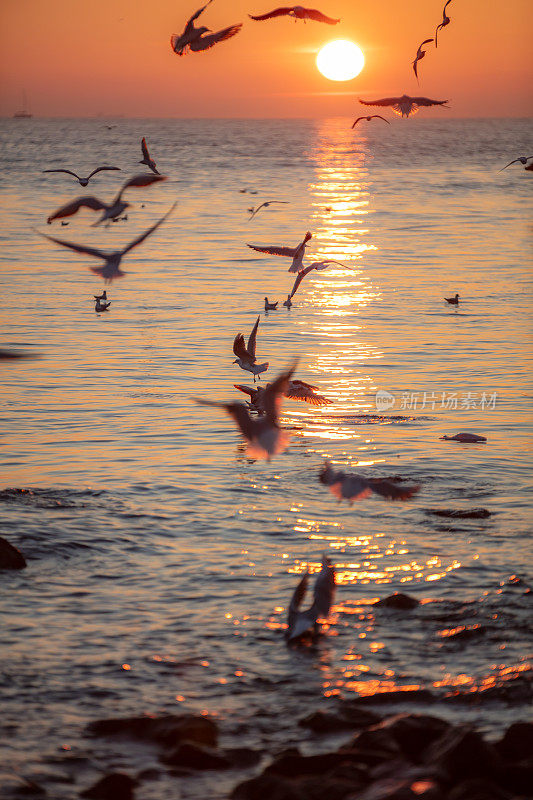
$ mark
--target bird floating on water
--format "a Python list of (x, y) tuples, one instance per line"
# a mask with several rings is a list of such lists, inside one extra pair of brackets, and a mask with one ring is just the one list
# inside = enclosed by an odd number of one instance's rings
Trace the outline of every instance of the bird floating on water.
[(362, 120), (370, 121), (375, 118), (381, 119), (382, 120), (388, 124), (390, 124), (390, 123), (387, 119), (380, 115), (375, 114), (375, 115), (362, 116), (356, 119), (352, 126), (351, 125), (352, 129)]
[(307, 242), (312, 238), (312, 234), (308, 231), (305, 235), (304, 240), (294, 248), (287, 247), (246, 245), (250, 248), (259, 252), (286, 257), (292, 258), (292, 263), (288, 271), (291, 272), (300, 272), (303, 268), (303, 259), (305, 255), (305, 250)]
[(360, 104), (372, 106), (390, 106), (395, 113), (407, 118), (411, 114), (417, 113), (420, 106), (433, 106), (437, 105), (444, 106), (449, 100), (440, 101), (432, 100), (425, 97), (411, 97), (405, 94), (400, 97), (385, 98), (372, 101), (366, 101), (359, 99)]
[(114, 278), (122, 277), (125, 273), (120, 268), (120, 264), (123, 257), (131, 250), (137, 246), (149, 236), (165, 221), (175, 208), (176, 204), (175, 202), (167, 213), (157, 222), (142, 234), (136, 238), (121, 250), (113, 251), (105, 251), (95, 248), (68, 242), (36, 231), (41, 236), (57, 244), (68, 248), (76, 252), (89, 255), (103, 260), (105, 262), (103, 267), (89, 267), (93, 273), (98, 274), (104, 279), (106, 283), (111, 283)]
[(195, 52), (201, 51), (209, 49), (219, 42), (224, 41), (236, 35), (242, 27), (242, 23), (230, 26), (211, 34), (210, 31), (205, 25), (198, 28), (194, 27), (194, 22), (203, 12), (212, 1), (210, 0), (206, 4), (193, 14), (189, 19), (182, 34), (178, 35), (176, 34), (172, 35), (170, 40), (173, 51), (180, 56), (184, 55), (188, 50)]
[(417, 67), (418, 62), (425, 57), (426, 51), (421, 49), (423, 46), (434, 41), (435, 39), (431, 38), (423, 41), (418, 48), (415, 59), (412, 64), (413, 68), (417, 81), (419, 80), (418, 76)]
[(93, 298), (98, 301), (106, 301), (107, 299), (107, 294), (106, 290), (103, 290), (102, 294), (93, 296), (95, 297)]
[(74, 215), (80, 208), (85, 207), (95, 211), (102, 210), (103, 214), (92, 226), (96, 226), (109, 219), (113, 219), (119, 216), (130, 204), (122, 200), (122, 195), (126, 189), (133, 187), (143, 187), (148, 186), (154, 183), (166, 180), (165, 176), (145, 174), (141, 174), (133, 177), (124, 183), (119, 192), (109, 205), (92, 196), (80, 197), (62, 207), (48, 217), (47, 223), (51, 224), (53, 220)]
[(443, 11), (443, 21), (436, 27), (435, 36), (435, 43), (436, 49), (438, 45), (437, 38), (439, 30), (441, 30), (451, 22), (451, 20), (446, 13), (446, 9), (449, 4), (452, 0), (447, 0), (444, 6)]
[(254, 16), (249, 14), (250, 18), (255, 21), (261, 21), (282, 16), (288, 16), (293, 17), (296, 22), (299, 18), (304, 21), (311, 20), (326, 23), (332, 25), (339, 23), (340, 19), (329, 18), (318, 10), (306, 8), (301, 6), (295, 6), (293, 7), (280, 7), (272, 11), (262, 15), (258, 15)]
[(297, 639), (311, 630), (315, 635), (319, 632), (318, 620), (327, 620), (332, 606), (335, 592), (335, 570), (327, 556), (322, 554), (322, 567), (316, 578), (313, 593), (313, 604), (305, 611), (299, 610), (307, 591), (309, 572), (305, 572), (298, 584), (292, 596), (288, 610), (286, 639), (290, 642)]
[(268, 201), (263, 203), (256, 208), (252, 207), (248, 209), (250, 213), (249, 221), (258, 213), (261, 208), (267, 208), (273, 204), (289, 204), (289, 201), (278, 201), (272, 200), (274, 201)]
[(277, 308), (279, 301), (273, 303), (269, 302), (268, 297), (264, 297), (264, 307), (265, 311), (273, 310), (277, 310)]
[(243, 333), (238, 333), (233, 342), (233, 351), (237, 358), (233, 363), (237, 363), (243, 370), (250, 372), (254, 375), (254, 382), (257, 375), (259, 380), (259, 375), (267, 370), (269, 366), (268, 362), (261, 364), (256, 364), (256, 340), (260, 317), (258, 316), (250, 335), (246, 346)]
[(519, 157), (515, 159), (498, 171), (502, 171), (506, 169), (513, 164), (518, 162), (525, 166), (526, 169), (531, 169), (531, 166), (526, 166), (528, 161), (533, 158), (533, 156), (529, 157)]
[(111, 301), (102, 303), (99, 298), (95, 298), (95, 311), (98, 312), (102, 312), (107, 310), (111, 304)]
[(296, 360), (290, 368), (280, 374), (263, 392), (262, 399), (264, 410), (264, 415), (258, 418), (251, 417), (244, 403), (234, 401), (228, 403), (205, 400), (200, 398), (192, 398), (199, 404), (220, 408), (226, 411), (235, 421), (242, 435), (247, 443), (247, 457), (270, 460), (271, 456), (284, 452), (288, 444), (290, 436), (288, 432), (280, 428), (278, 415), (281, 398), (284, 393), (297, 365)]
[(454, 305), (458, 305), (459, 303), (459, 294), (456, 293), (454, 297), (448, 298), (444, 298), (447, 303)]
[(84, 187), (87, 186), (90, 180), (93, 176), (99, 172), (104, 171), (120, 171), (120, 168), (112, 166), (103, 166), (97, 168), (90, 173), (87, 177), (81, 177), (72, 171), (65, 169), (51, 169), (43, 170), (43, 173), (65, 173), (71, 175), (77, 179), (80, 185)]
[(283, 306), (289, 308), (289, 310), (292, 306), (291, 296), (290, 293), (287, 297), (287, 300), (283, 302)]
[(320, 482), (328, 486), (331, 493), (340, 501), (345, 498), (352, 504), (354, 500), (360, 500), (366, 498), (372, 493), (378, 494), (389, 500), (401, 501), (409, 499), (420, 490), (420, 485), (398, 486), (389, 480), (367, 478), (355, 473), (347, 473), (341, 470), (334, 470), (327, 459), (319, 475)]
[(339, 262), (332, 260), (323, 260), (325, 261), (313, 262), (308, 266), (300, 271), (297, 276), (290, 295), (291, 300), (305, 276), (314, 270), (320, 271), (325, 269), (332, 264), (337, 264), (346, 269), (352, 269)]
[(145, 137), (143, 137), (141, 141), (141, 146), (143, 157), (144, 158), (137, 163), (144, 164), (149, 167), (151, 171), (157, 175), (161, 175), (160, 174), (156, 167), (156, 163), (151, 157), (148, 150)]
[(487, 441), (486, 437), (480, 435), (468, 433), (459, 433), (453, 436), (446, 436), (438, 437), (442, 440), (449, 441), (457, 441), (463, 443), (478, 443)]

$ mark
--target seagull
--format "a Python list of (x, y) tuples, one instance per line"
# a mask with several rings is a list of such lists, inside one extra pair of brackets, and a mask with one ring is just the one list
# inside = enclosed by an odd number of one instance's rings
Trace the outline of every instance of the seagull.
[(437, 49), (438, 45), (437, 40), (438, 31), (449, 24), (451, 20), (446, 14), (446, 8), (452, 0), (447, 0), (444, 6), (443, 11), (443, 21), (437, 26), (435, 34), (435, 44)]
[(454, 305), (458, 305), (459, 303), (459, 294), (456, 293), (454, 297), (448, 298), (444, 298), (447, 303)]
[[(513, 164), (519, 162), (523, 165), (526, 166), (527, 162), (531, 159), (533, 158), (533, 156), (529, 157), (519, 157), (512, 161), (504, 167), (498, 171), (502, 171), (506, 169)], [(531, 167), (526, 167), (526, 169), (531, 169)]]
[(95, 210), (101, 210), (104, 212), (93, 226), (97, 226), (106, 220), (118, 217), (130, 204), (122, 201), (122, 195), (125, 190), (130, 187), (144, 187), (167, 179), (163, 176), (157, 176), (146, 174), (141, 174), (134, 177), (125, 182), (119, 192), (109, 205), (92, 196), (81, 197), (67, 204), (59, 209), (47, 219), (48, 224), (51, 224), (53, 220), (73, 215), (82, 207), (86, 207)]
[(111, 283), (114, 278), (121, 277), (125, 274), (120, 268), (120, 264), (123, 257), (131, 250), (141, 243), (157, 229), (168, 217), (176, 206), (175, 202), (167, 213), (156, 223), (121, 250), (113, 251), (103, 251), (96, 248), (89, 247), (68, 242), (38, 232), (40, 236), (77, 252), (85, 254), (101, 259), (106, 263), (101, 267), (90, 267), (91, 271), (102, 276), (106, 283)]
[(248, 402), (249, 409), (255, 411), (259, 414), (263, 414), (264, 410), (263, 397), (265, 389), (261, 386), (255, 387), (251, 387), (246, 385), (234, 384), (234, 387), (243, 393), (248, 395), (250, 399)]
[(305, 276), (314, 270), (320, 271), (326, 269), (331, 264), (338, 264), (346, 269), (350, 269), (340, 262), (332, 260), (323, 260), (325, 261), (313, 262), (308, 266), (300, 271), (297, 276), (290, 295), (288, 296), (292, 299)]
[(438, 437), (442, 440), (451, 441), (456, 441), (464, 443), (474, 443), (485, 442), (487, 441), (486, 437), (474, 434), (468, 433), (459, 433), (453, 436), (448, 436)]
[(312, 237), (311, 233), (307, 232), (302, 242), (294, 248), (287, 247), (267, 246), (258, 246), (247, 244), (248, 247), (257, 251), (270, 254), (292, 258), (292, 263), (288, 271), (291, 272), (300, 272), (303, 268), (303, 260), (305, 253), (305, 248), (307, 243)]
[(264, 300), (264, 306), (265, 312), (271, 310), (277, 310), (277, 308), (279, 301), (274, 303), (269, 302), (267, 297), (265, 297)]
[(292, 307), (291, 294), (287, 295), (287, 300), (283, 302), (283, 306), (288, 308), (289, 309)]
[(313, 604), (305, 611), (300, 611), (300, 606), (306, 594), (309, 576), (308, 570), (303, 575), (294, 592), (289, 605), (287, 621), (288, 627), (285, 638), (290, 642), (300, 637), (305, 633), (312, 630), (314, 634), (318, 634), (318, 620), (328, 618), (334, 597), (335, 589), (335, 570), (327, 556), (322, 554), (322, 567), (316, 578), (313, 594)]
[(144, 164), (149, 167), (151, 171), (155, 173), (156, 175), (160, 175), (156, 167), (156, 162), (150, 157), (149, 152), (147, 146), (145, 137), (143, 137), (141, 143), (143, 157), (144, 158), (137, 163)]
[(258, 212), (261, 208), (266, 208), (273, 204), (289, 204), (289, 201), (268, 201), (263, 203), (256, 208), (255, 209), (252, 207), (248, 209), (251, 215), (249, 219), (251, 220)]
[(408, 118), (411, 113), (416, 113), (419, 106), (424, 106), (445, 105), (449, 100), (438, 101), (423, 97), (411, 97), (407, 95), (399, 97), (384, 98), (372, 101), (366, 101), (359, 99), (359, 102), (365, 105), (376, 106), (391, 106), (394, 112)]
[(233, 351), (237, 358), (232, 362), (238, 364), (244, 370), (250, 372), (254, 375), (254, 384), (256, 377), (267, 370), (269, 366), (268, 362), (261, 364), (256, 364), (256, 338), (260, 317), (258, 316), (246, 346), (243, 334), (239, 333), (235, 338), (233, 344)]
[(354, 500), (358, 500), (366, 498), (373, 492), (378, 494), (390, 500), (407, 500), (420, 490), (420, 486), (416, 485), (400, 487), (390, 481), (381, 479), (368, 479), (356, 473), (346, 473), (341, 470), (334, 470), (330, 462), (326, 460), (319, 477), (320, 482), (330, 487), (331, 493), (341, 501), (344, 497), (352, 504)]
[(300, 6), (292, 7), (281, 7), (263, 15), (257, 16), (248, 15), (253, 21), (260, 21), (281, 16), (289, 16), (294, 17), (296, 22), (299, 18), (305, 21), (308, 19), (333, 25), (339, 23), (341, 19), (334, 19), (326, 16), (319, 11), (314, 9), (310, 9)]
[[(200, 51), (209, 49), (219, 42), (229, 39), (238, 33), (242, 27), (242, 23), (230, 26), (212, 34), (207, 27), (203, 26), (196, 28), (193, 23), (203, 12), (212, 1), (210, 0), (190, 17), (182, 34), (181, 35), (173, 34), (170, 40), (172, 48), (176, 54), (181, 56), (185, 54), (188, 49), (192, 51)], [(203, 34), (211, 33), (207, 36)]]
[(107, 295), (106, 290), (104, 290), (101, 295), (95, 295), (94, 298), (97, 301), (106, 301), (107, 299)]
[(48, 169), (43, 171), (43, 173), (54, 173), (59, 172), (68, 174), (74, 176), (78, 181), (80, 185), (84, 187), (87, 186), (91, 178), (97, 173), (103, 171), (113, 171), (121, 169), (113, 166), (103, 166), (97, 168), (90, 173), (87, 177), (80, 177), (75, 173), (69, 170), (65, 169)]
[(193, 398), (198, 404), (222, 408), (235, 420), (240, 431), (247, 443), (247, 457), (270, 460), (271, 456), (284, 452), (288, 444), (290, 435), (280, 428), (278, 415), (281, 398), (292, 375), (297, 365), (297, 360), (288, 369), (280, 374), (263, 392), (264, 415), (258, 419), (252, 418), (244, 404), (236, 401), (228, 403), (210, 401), (197, 398)]
[(361, 120), (371, 121), (374, 118), (378, 118), (384, 121), (388, 124), (390, 124), (390, 122), (386, 119), (380, 115), (371, 115), (369, 116), (362, 116), (356, 119), (352, 126), (352, 130)]
[[(289, 381), (284, 396), (288, 398), (305, 402), (315, 406), (321, 406), (331, 404), (334, 402), (323, 396), (315, 394), (316, 387), (297, 379)], [(261, 387), (252, 387), (234, 384), (234, 388), (244, 393), (249, 395), (250, 399), (249, 405), (251, 409), (262, 413), (264, 409), (263, 402), (263, 396), (265, 389)], [(267, 384), (266, 389), (271, 384)]]
[(432, 37), (431, 39), (427, 39), (422, 42), (418, 48), (417, 53), (415, 59), (412, 64), (415, 75), (418, 82), (417, 62), (421, 60), (426, 55), (426, 51), (422, 50), (422, 48), (425, 44), (435, 41)]
[(99, 298), (96, 298), (95, 303), (95, 312), (101, 312), (106, 311), (111, 304), (111, 302), (107, 302), (101, 303)]

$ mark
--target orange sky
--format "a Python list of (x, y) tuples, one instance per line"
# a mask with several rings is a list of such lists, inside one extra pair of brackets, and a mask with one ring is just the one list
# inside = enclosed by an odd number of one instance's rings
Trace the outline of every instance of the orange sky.
[[(177, 57), (170, 48), (169, 35), (182, 32), (186, 20), (200, 5), (203, 0), (0, 0), (0, 115), (9, 115), (19, 108), (24, 88), (35, 116), (50, 116), (219, 117), (272, 117), (352, 115), (355, 97), (372, 98), (409, 93), (450, 100), (450, 110), (422, 110), (423, 116), (529, 116), (532, 112), (532, 57), (528, 36), (531, 0), (453, 0), (447, 10), (453, 22), (442, 31), (438, 50), (431, 49), (420, 65), (421, 82), (418, 88), (411, 66), (419, 42), (431, 36), (442, 17), (442, 0), (311, 0), (309, 5), (332, 17), (342, 17), (338, 26), (298, 22), (285, 18), (253, 23), (246, 13), (262, 14), (280, 5), (276, 0), (214, 0), (201, 19), (213, 30), (244, 21), (243, 30), (234, 38), (206, 52)], [(319, 48), (336, 37), (354, 40), (365, 52), (366, 64), (359, 77), (344, 83), (331, 82), (318, 73), (314, 59)]]

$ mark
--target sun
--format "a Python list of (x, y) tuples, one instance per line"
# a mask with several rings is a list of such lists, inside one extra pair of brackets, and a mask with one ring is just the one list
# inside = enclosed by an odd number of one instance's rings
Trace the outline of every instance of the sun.
[(365, 61), (363, 51), (354, 43), (347, 40), (335, 40), (325, 45), (317, 54), (316, 63), (318, 69), (322, 75), (331, 80), (338, 81), (345, 81), (350, 80), (359, 74), (363, 68)]

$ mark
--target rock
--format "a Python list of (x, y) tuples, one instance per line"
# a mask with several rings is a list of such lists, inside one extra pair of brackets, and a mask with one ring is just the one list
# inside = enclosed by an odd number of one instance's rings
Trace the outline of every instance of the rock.
[(488, 518), (492, 515), (487, 509), (481, 508), (475, 508), (471, 509), (428, 509), (427, 513), (441, 517), (465, 519), (483, 519)]
[(431, 744), (424, 754), (424, 763), (439, 767), (450, 776), (453, 783), (472, 778), (482, 777), (489, 778), (495, 775), (500, 761), (497, 751), (493, 746), (484, 741), (481, 735), (472, 729), (463, 727), (450, 727), (442, 737)]
[(350, 751), (343, 751), (307, 756), (285, 756), (274, 761), (265, 769), (265, 773), (284, 776), (292, 778), (304, 775), (320, 775), (334, 769), (347, 761), (352, 761), (357, 760), (356, 755)]
[(227, 748), (223, 750), (223, 754), (231, 763), (233, 767), (242, 768), (252, 766), (258, 763), (261, 759), (262, 755), (261, 753), (250, 748), (240, 747), (242, 748)]
[(527, 722), (515, 722), (509, 727), (500, 741), (495, 744), (495, 747), (502, 759), (506, 761), (516, 762), (533, 757), (533, 723)]
[(422, 755), (428, 746), (440, 738), (451, 728), (450, 724), (440, 718), (427, 715), (403, 714), (387, 718), (373, 728), (372, 730), (385, 732), (393, 738), (402, 754), (413, 763), (421, 763)]
[(432, 692), (427, 689), (404, 687), (396, 690), (383, 692), (377, 692), (372, 695), (359, 696), (354, 702), (359, 705), (364, 704), (384, 704), (407, 703), (418, 702), (429, 703), (434, 702), (435, 698)]
[(287, 780), (277, 775), (267, 773), (263, 773), (262, 775), (242, 783), (235, 787), (230, 796), (232, 800), (309, 800), (302, 790)]
[(400, 755), (401, 751), (399, 746), (392, 732), (380, 726), (373, 726), (373, 727), (363, 731), (355, 736), (350, 744), (350, 749), (359, 749), (367, 751), (374, 751), (386, 754), (389, 759)]
[(320, 710), (312, 713), (300, 720), (298, 724), (311, 730), (316, 733), (333, 733), (347, 729), (362, 728), (375, 724), (380, 720), (379, 716), (370, 711), (348, 704), (340, 709), (339, 713), (324, 712)]
[[(400, 779), (388, 778), (375, 782), (365, 790), (356, 794), (350, 794), (346, 800), (419, 800), (430, 800), (431, 795), (424, 793), (416, 793), (410, 788), (410, 783)], [(435, 800), (439, 797), (442, 798), (442, 795), (434, 795)]]
[(129, 776), (125, 774), (116, 772), (108, 775), (101, 779), (91, 787), (80, 793), (79, 797), (86, 798), (90, 798), (96, 800), (133, 800), (134, 796), (133, 791), (136, 782)]
[(384, 607), (402, 610), (409, 610), (419, 606), (419, 601), (411, 596), (402, 593), (396, 592), (388, 596), (377, 601), (374, 605), (376, 607)]
[(438, 632), (439, 636), (446, 641), (450, 641), (454, 642), (459, 641), (467, 641), (483, 635), (486, 633), (486, 627), (478, 623), (471, 626), (459, 626), (454, 629), (446, 629)]
[(232, 766), (230, 760), (225, 756), (215, 751), (214, 749), (196, 745), (190, 742), (182, 742), (178, 747), (164, 755), (160, 759), (163, 763), (192, 770), (198, 770), (227, 769)]
[(189, 714), (182, 715), (165, 715), (160, 717), (142, 716), (99, 720), (91, 723), (86, 727), (89, 733), (96, 736), (121, 736), (153, 742), (168, 747), (175, 747), (184, 741), (188, 741), (213, 747), (217, 745), (218, 729), (214, 721), (206, 717)]
[(19, 550), (8, 542), (7, 540), (0, 536), (0, 569), (22, 569), (27, 566), (25, 558)]
[(513, 796), (493, 783), (477, 778), (464, 781), (455, 786), (448, 794), (447, 800), (516, 800)]
[(498, 777), (498, 783), (507, 790), (515, 794), (531, 797), (533, 784), (533, 757), (522, 762), (514, 763), (508, 763), (503, 766), (499, 772)]

